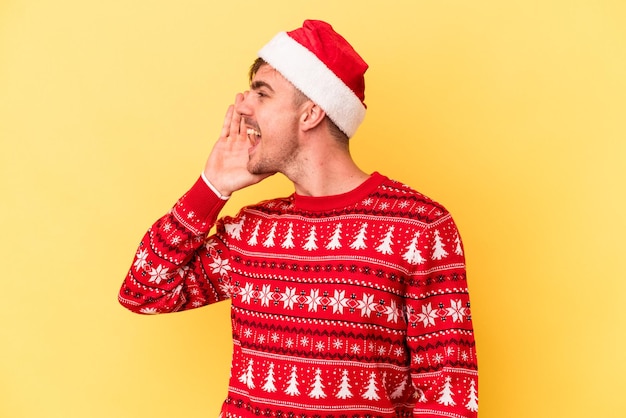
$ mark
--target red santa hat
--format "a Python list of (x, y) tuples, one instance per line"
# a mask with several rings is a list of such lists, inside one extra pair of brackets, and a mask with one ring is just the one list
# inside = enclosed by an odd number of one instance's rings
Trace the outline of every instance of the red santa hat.
[(342, 36), (335, 32), (330, 24), (317, 20), (306, 20), (302, 27), (289, 32), (280, 32), (258, 52), (258, 56), (278, 71), (298, 89), (324, 110), (328, 116), (348, 137), (352, 137), (365, 116), (366, 106), (364, 102), (365, 85), (364, 76), (368, 66), (353, 48)]

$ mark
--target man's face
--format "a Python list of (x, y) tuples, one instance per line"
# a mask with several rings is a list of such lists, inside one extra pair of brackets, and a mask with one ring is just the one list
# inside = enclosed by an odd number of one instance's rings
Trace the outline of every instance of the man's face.
[(252, 145), (249, 150), (248, 171), (254, 174), (265, 174), (279, 172), (286, 174), (295, 163), (299, 152), (298, 131), (299, 107), (296, 102), (297, 92), (294, 86), (272, 67), (268, 65), (262, 65), (251, 81), (250, 91), (245, 93), (243, 102), (237, 106), (235, 110), (242, 115), (249, 139)]

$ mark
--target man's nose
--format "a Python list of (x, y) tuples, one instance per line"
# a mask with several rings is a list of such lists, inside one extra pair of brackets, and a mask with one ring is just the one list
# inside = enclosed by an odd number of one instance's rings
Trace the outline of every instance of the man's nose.
[(241, 115), (251, 115), (250, 106), (248, 102), (248, 99), (250, 95), (250, 91), (246, 91), (244, 92), (243, 92), (241, 96), (242, 96), (240, 100), (238, 100), (235, 104), (235, 111)]

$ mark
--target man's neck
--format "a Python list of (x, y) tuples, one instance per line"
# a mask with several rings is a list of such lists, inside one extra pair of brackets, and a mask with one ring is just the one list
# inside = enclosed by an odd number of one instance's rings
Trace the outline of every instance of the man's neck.
[(308, 160), (308, 164), (304, 165), (292, 175), (288, 176), (293, 183), (297, 194), (304, 196), (320, 197), (336, 195), (346, 193), (356, 188), (364, 182), (370, 175), (360, 169), (349, 156), (346, 157), (327, 159), (320, 159), (317, 161)]

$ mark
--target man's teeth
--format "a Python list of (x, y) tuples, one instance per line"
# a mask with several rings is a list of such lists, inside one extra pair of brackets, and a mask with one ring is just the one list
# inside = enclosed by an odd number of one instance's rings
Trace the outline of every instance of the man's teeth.
[(247, 134), (249, 135), (253, 135), (259, 137), (261, 136), (260, 132), (252, 128), (247, 128)]

